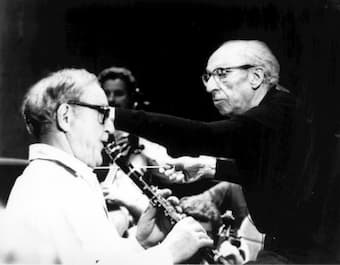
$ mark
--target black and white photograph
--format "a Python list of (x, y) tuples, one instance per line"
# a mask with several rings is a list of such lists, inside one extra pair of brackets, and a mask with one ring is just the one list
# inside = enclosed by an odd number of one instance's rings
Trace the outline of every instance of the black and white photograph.
[(244, 264), (340, 264), (340, 0), (36, 0), (0, 0), (0, 264), (99, 264), (103, 265)]

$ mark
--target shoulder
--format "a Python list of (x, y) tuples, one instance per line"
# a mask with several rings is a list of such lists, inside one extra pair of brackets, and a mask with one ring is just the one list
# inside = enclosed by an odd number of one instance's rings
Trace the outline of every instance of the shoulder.
[(274, 104), (280, 106), (288, 106), (295, 107), (295, 106), (297, 102), (297, 98), (292, 93), (287, 90), (280, 90), (272, 88), (268, 93), (267, 97), (263, 102), (263, 104)]
[(291, 121), (296, 110), (297, 102), (295, 96), (288, 92), (275, 89), (271, 89), (267, 94), (262, 101), (258, 106), (251, 109), (244, 114), (242, 118), (251, 120), (264, 126), (271, 129), (281, 129), (284, 124)]
[(30, 163), (23, 172), (17, 179), (11, 191), (8, 203), (9, 205), (14, 204), (40, 205), (41, 204), (50, 202), (55, 198), (59, 196), (61, 191), (62, 191), (64, 195), (68, 192), (68, 188), (73, 181), (74, 177), (62, 167), (54, 163), (49, 161), (38, 160)]
[(74, 179), (74, 175), (65, 168), (56, 163), (52, 161), (42, 160), (34, 160), (28, 165), (21, 176), (16, 181), (22, 184), (35, 184), (39, 183), (41, 185), (49, 185), (47, 186), (55, 185), (58, 183), (62, 183), (66, 181), (70, 182)]

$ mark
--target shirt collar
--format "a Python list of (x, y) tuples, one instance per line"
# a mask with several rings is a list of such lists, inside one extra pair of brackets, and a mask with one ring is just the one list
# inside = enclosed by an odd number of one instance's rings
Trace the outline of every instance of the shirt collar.
[(94, 174), (93, 169), (89, 167), (83, 162), (71, 155), (57, 148), (47, 144), (37, 143), (39, 144), (33, 144), (29, 146), (29, 161), (31, 161), (37, 159), (41, 159), (54, 160), (59, 162), (70, 168), (76, 172), (78, 176), (78, 174), (82, 176), (86, 176), (90, 174)]

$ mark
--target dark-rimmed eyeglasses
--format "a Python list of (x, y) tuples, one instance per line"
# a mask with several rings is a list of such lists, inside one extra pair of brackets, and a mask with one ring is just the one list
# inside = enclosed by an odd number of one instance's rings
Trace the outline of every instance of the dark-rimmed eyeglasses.
[(109, 106), (101, 105), (96, 105), (83, 102), (77, 101), (71, 100), (73, 101), (68, 101), (67, 104), (80, 106), (85, 107), (96, 110), (100, 114), (98, 119), (101, 124), (105, 124), (106, 119), (109, 117), (110, 112), (110, 108)]
[(211, 77), (212, 76), (218, 78), (219, 81), (223, 82), (227, 77), (229, 73), (233, 70), (237, 69), (241, 69), (246, 70), (256, 66), (255, 65), (245, 64), (246, 65), (242, 65), (233, 67), (226, 67), (224, 68), (220, 67), (215, 69), (211, 72), (206, 71), (201, 77), (204, 85), (206, 85)]

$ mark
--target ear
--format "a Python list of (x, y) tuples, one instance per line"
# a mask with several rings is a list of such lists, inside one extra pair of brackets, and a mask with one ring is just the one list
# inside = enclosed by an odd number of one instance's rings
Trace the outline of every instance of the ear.
[(72, 117), (71, 117), (73, 114), (70, 105), (63, 103), (58, 108), (56, 114), (56, 125), (58, 129), (64, 132), (68, 132), (70, 129), (70, 121)]
[(253, 90), (257, 90), (261, 85), (264, 81), (264, 70), (260, 67), (254, 67), (250, 72), (250, 78), (249, 76), (250, 83), (252, 86)]

